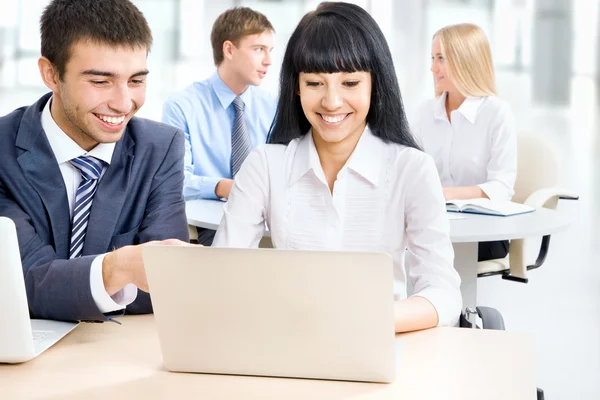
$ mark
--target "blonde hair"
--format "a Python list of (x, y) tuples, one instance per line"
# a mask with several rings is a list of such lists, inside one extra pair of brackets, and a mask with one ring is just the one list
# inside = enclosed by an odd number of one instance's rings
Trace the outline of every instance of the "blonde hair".
[[(440, 43), (441, 51), (446, 63), (446, 71), (453, 84), (461, 95), (465, 96), (484, 97), (496, 94), (495, 78), (490, 46), (486, 36), (482, 29), (476, 25), (465, 23), (464, 24), (450, 25), (442, 28), (434, 34), (433, 39), (438, 38)], [(436, 96), (440, 96), (442, 93), (435, 92)]]

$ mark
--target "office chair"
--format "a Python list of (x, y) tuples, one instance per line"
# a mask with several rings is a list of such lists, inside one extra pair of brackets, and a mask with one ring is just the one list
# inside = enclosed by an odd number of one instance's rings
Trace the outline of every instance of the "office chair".
[(188, 225), (188, 230), (190, 239), (190, 243), (194, 244), (198, 244), (198, 232), (196, 227), (192, 225)]
[[(559, 169), (559, 159), (553, 147), (539, 134), (522, 133), (517, 136), (518, 166), (514, 195), (512, 201), (529, 205), (535, 207), (543, 207), (555, 210), (559, 200), (577, 200), (578, 196), (570, 191), (557, 187)], [(478, 262), (478, 277), (483, 277), (497, 275), (502, 275), (502, 279), (528, 283), (527, 271), (538, 268), (544, 263), (549, 249), (550, 235), (546, 235), (542, 239), (541, 246), (536, 260), (533, 264), (527, 265), (525, 250), (528, 243), (528, 239), (511, 240), (508, 256), (504, 258)]]
[[(577, 200), (578, 196), (570, 191), (557, 187), (559, 168), (559, 159), (553, 147), (540, 134), (526, 134), (522, 133), (517, 136), (518, 165), (517, 176), (515, 184), (515, 194), (512, 201), (536, 207), (543, 207), (555, 210), (559, 200)], [(491, 276), (501, 274), (503, 279), (524, 283), (528, 282), (527, 271), (538, 268), (544, 263), (549, 249), (550, 235), (546, 235), (542, 239), (538, 256), (533, 264), (527, 265), (525, 250), (529, 239), (510, 240), (509, 254), (504, 258), (478, 262), (478, 277)], [(477, 317), (481, 318), (481, 328), (490, 329), (505, 330), (503, 317), (496, 309), (487, 307), (477, 307), (473, 309), (467, 308), (460, 319), (460, 326), (470, 328), (477, 325)], [(537, 400), (544, 400), (544, 391), (537, 387)]]

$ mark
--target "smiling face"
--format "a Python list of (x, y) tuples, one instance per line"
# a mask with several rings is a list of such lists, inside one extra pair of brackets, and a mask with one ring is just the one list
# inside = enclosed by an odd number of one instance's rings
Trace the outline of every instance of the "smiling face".
[(443, 55), (439, 38), (435, 37), (432, 42), (431, 61), (431, 67), (430, 69), (433, 75), (435, 89), (436, 93), (449, 92), (455, 92), (456, 90), (447, 72), (445, 55)]
[(366, 126), (366, 120), (370, 108), (372, 80), (370, 72), (357, 72), (347, 73), (340, 72), (336, 73), (299, 73), (299, 92), (302, 109), (312, 128), (315, 142), (320, 141), (331, 144), (339, 143), (347, 141), (358, 141)]
[(129, 121), (145, 102), (146, 82), (147, 71), (146, 66), (147, 48), (114, 47), (85, 41), (72, 44), (71, 54), (64, 73), (60, 80), (53, 65), (46, 58), (41, 58), (39, 62), (40, 71), (47, 86), (54, 91), (51, 109), (52, 117), (62, 130), (82, 148), (88, 151), (99, 143), (113, 143), (120, 139)]

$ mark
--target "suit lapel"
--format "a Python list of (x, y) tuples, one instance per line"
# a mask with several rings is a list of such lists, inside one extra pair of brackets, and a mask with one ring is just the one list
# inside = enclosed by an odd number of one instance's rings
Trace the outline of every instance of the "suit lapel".
[(60, 258), (68, 258), (68, 249), (70, 234), (70, 216), (64, 181), (57, 162), (41, 124), (41, 111), (52, 94), (47, 94), (25, 111), (16, 139), (16, 146), (26, 151), (16, 159), (27, 180), (39, 195), (50, 221), (56, 254)]
[(117, 143), (109, 166), (99, 182), (98, 188), (93, 200), (86, 235), (83, 252), (84, 255), (99, 254), (111, 251), (108, 247), (112, 238), (128, 192), (128, 188), (134, 157), (133, 150), (134, 142), (129, 133), (129, 128), (127, 128), (121, 140)]

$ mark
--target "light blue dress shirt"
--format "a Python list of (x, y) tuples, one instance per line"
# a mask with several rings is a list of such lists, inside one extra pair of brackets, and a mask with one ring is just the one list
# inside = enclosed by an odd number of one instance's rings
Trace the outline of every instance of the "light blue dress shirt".
[[(232, 178), (231, 167), (231, 137), (236, 109), (232, 103), (236, 96), (223, 82), (216, 71), (208, 80), (195, 82), (182, 91), (170, 97), (164, 104), (162, 121), (184, 131), (186, 140), (184, 196), (186, 200), (199, 199), (217, 199), (214, 188), (222, 178)], [(251, 137), (253, 148), (265, 142), (276, 110), (276, 99), (267, 92), (255, 86), (249, 86), (247, 90), (240, 96), (245, 104), (244, 117)]]

